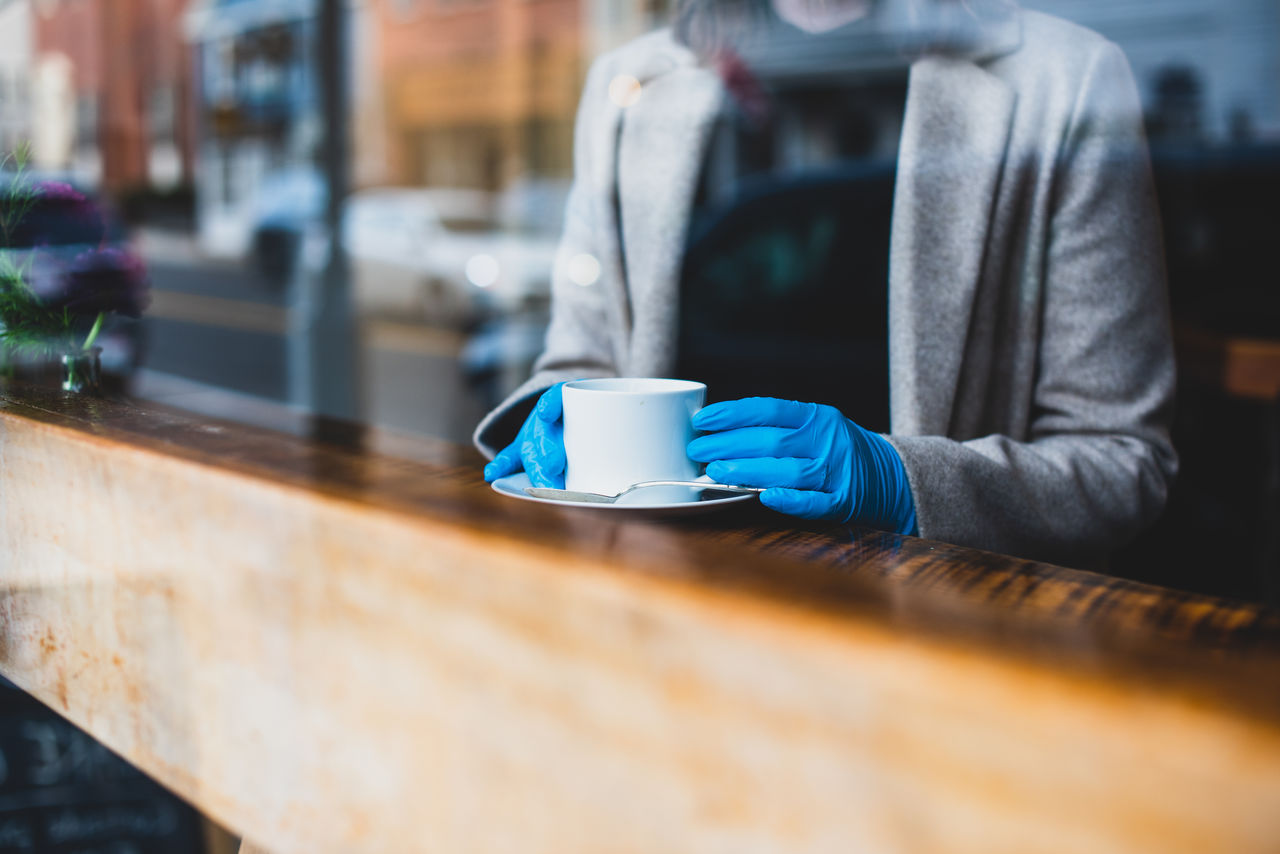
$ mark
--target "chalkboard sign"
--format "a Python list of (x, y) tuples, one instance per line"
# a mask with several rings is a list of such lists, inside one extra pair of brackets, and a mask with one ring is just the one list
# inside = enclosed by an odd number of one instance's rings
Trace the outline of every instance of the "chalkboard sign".
[(54, 854), (202, 854), (204, 849), (199, 816), (193, 809), (54, 712), (0, 677), (0, 853), (35, 852)]

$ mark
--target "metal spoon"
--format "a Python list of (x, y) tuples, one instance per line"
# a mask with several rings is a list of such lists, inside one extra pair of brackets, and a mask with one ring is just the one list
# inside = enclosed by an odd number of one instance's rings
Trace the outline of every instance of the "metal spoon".
[(567, 500), (588, 503), (613, 504), (623, 496), (639, 489), (662, 486), (679, 486), (697, 488), (704, 490), (719, 491), (737, 494), (751, 494), (763, 492), (765, 488), (722, 484), (705, 481), (657, 480), (638, 483), (619, 493), (613, 495), (553, 488), (528, 487), (524, 489), (525, 493), (532, 497), (559, 500)]

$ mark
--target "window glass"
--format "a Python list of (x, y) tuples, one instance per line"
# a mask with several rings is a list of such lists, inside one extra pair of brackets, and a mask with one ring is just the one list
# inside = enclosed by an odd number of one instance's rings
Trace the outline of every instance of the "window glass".
[[(0, 59), (0, 145), (10, 157), (26, 150), (30, 176), (64, 180), (88, 195), (108, 231), (145, 262), (156, 297), (137, 334), (148, 341), (129, 381), (150, 390), (161, 377), (313, 407), (297, 377), (312, 371), (298, 361), (310, 349), (291, 346), (315, 283), (339, 255), (340, 333), (354, 361), (330, 379), (350, 386), (348, 417), (465, 440), (470, 419), (497, 403), (529, 369), (548, 318), (551, 274), (573, 173), (574, 122), (588, 68), (601, 54), (676, 21), (679, 10), (660, 0), (493, 0), (481, 4), (374, 0), (336, 3), (337, 41), (324, 33), (323, 1), (164, 0), (115, 15), (102, 0), (4, 4)], [(1174, 308), (1257, 334), (1273, 331), (1277, 316), (1267, 278), (1245, 275), (1275, 221), (1274, 193), (1249, 204), (1246, 190), (1274, 184), (1280, 115), (1280, 11), (1268, 0), (1163, 3), (1027, 0), (1022, 7), (1068, 20), (1120, 45), (1140, 95), (1160, 195)], [(742, 169), (808, 168), (860, 133), (824, 117), (852, 109), (833, 91), (851, 80), (857, 55), (875, 64), (874, 32), (841, 41), (805, 40), (794, 27), (770, 49), (748, 58), (746, 78), (787, 104), (789, 126), (762, 134), (712, 135), (720, 153), (706, 164), (721, 194), (735, 192)], [(19, 235), (58, 232), (50, 242), (83, 243), (86, 221), (69, 215), (61, 232), (48, 224), (67, 213), (53, 201), (36, 207)], [(877, 150), (894, 153), (901, 119), (890, 87), (885, 115), (850, 119), (886, 123)], [(704, 25), (737, 26), (729, 4), (689, 2)], [(1204, 281), (1226, 271), (1239, 301), (1208, 298)], [(920, 8), (966, 5), (886, 0), (848, 6), (895, 7), (904, 21)], [(335, 178), (341, 181), (340, 240), (331, 240), (330, 198)], [(775, 17), (782, 0), (733, 6)], [(726, 148), (746, 144), (757, 151), (733, 167)], [(611, 95), (630, 100), (626, 76), (610, 82)], [(397, 335), (364, 334), (371, 317)], [(342, 137), (337, 170), (325, 141)]]
[[(106, 0), (11, 0), (0, 5), (0, 181), (55, 187), (4, 234), (4, 251), (38, 278), (59, 269), (59, 247), (96, 246), (146, 271), (151, 303), (142, 318), (111, 317), (101, 335), (110, 376), (131, 393), (240, 418), (282, 406), (460, 442), (532, 374), (554, 316), (553, 343), (588, 338), (570, 362), (586, 372), (661, 372), (712, 377), (717, 396), (764, 394), (831, 402), (880, 430), (894, 431), (890, 314), (905, 305), (888, 283), (968, 272), (973, 292), (966, 340), (946, 346), (924, 335), (907, 354), (1027, 367), (1012, 385), (962, 384), (950, 392), (953, 433), (1021, 430), (1025, 441), (1078, 390), (1034, 386), (1051, 366), (1025, 339), (997, 337), (1013, 318), (1038, 317), (1037, 336), (1056, 323), (1054, 279), (1101, 246), (1155, 227), (1158, 239), (1081, 273), (1130, 287), (1133, 274), (1167, 288), (1180, 359), (1197, 337), (1280, 339), (1280, 299), (1269, 253), (1280, 223), (1280, 7), (1272, 0), (840, 0), (164, 0), (119, 6)], [(1224, 434), (1270, 436), (1250, 409), (1237, 422), (1206, 427), (1205, 413), (1227, 411), (1200, 397), (1182, 360), (1178, 437), (1187, 502), (1234, 519), (1196, 455)], [(978, 247), (960, 264), (918, 265), (948, 241)], [(983, 285), (1016, 268), (1029, 284), (1010, 300)], [(1005, 422), (991, 414), (1021, 394), (1026, 417)], [(985, 203), (957, 203), (949, 188), (976, 186)], [(1262, 480), (1231, 487), (1271, 496)], [(919, 228), (924, 208), (947, 218)], [(1164, 314), (1162, 299), (1130, 312)]]

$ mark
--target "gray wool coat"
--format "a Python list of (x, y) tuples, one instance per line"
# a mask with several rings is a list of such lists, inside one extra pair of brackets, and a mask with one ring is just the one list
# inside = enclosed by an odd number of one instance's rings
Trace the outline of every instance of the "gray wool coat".
[[(982, 36), (967, 51), (924, 55), (911, 65), (892, 218), (889, 287), (891, 441), (905, 464), (923, 537), (1076, 566), (1096, 566), (1158, 516), (1177, 466), (1169, 432), (1175, 378), (1160, 235), (1136, 88), (1121, 50), (1095, 33), (1041, 13), (1016, 11), (983, 27)], [(601, 57), (589, 73), (577, 119), (574, 181), (553, 282), (553, 311), (545, 348), (532, 377), (478, 426), (477, 446), (490, 457), (512, 434), (498, 429), (505, 413), (559, 380), (600, 376), (667, 376), (673, 367), (681, 252), (704, 147), (724, 92), (718, 76), (661, 30)], [(601, 274), (586, 286), (567, 275), (578, 255), (594, 256)], [(626, 98), (625, 76), (640, 82), (639, 99)]]

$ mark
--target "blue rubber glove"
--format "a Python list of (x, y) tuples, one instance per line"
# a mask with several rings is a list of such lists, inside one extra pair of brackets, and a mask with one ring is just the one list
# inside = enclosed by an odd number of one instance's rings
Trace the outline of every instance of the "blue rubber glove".
[(693, 416), (693, 428), (710, 433), (692, 440), (687, 454), (696, 461), (708, 463), (706, 473), (717, 482), (766, 487), (760, 499), (768, 507), (787, 514), (807, 518), (859, 523), (903, 534), (915, 534), (917, 526), (914, 503), (900, 456), (884, 438), (857, 425), (831, 406), (759, 397), (710, 404)]
[(484, 477), (487, 483), (523, 470), (527, 472), (532, 483), (537, 487), (564, 488), (564, 476), (566, 465), (563, 437), (562, 383), (557, 383), (544, 392), (520, 429), (514, 441), (500, 452), (485, 466)]

